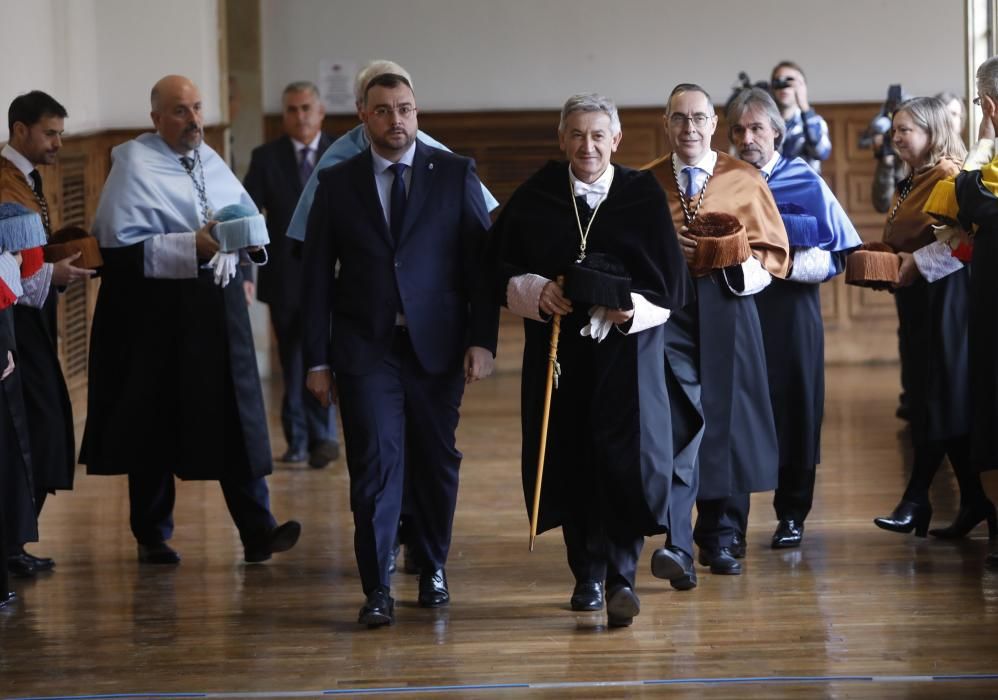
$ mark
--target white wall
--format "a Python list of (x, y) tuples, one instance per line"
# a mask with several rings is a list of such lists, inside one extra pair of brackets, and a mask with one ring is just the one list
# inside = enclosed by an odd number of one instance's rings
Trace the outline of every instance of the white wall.
[(570, 93), (600, 91), (629, 106), (658, 105), (676, 82), (699, 82), (723, 103), (741, 69), (757, 81), (768, 77), (770, 67), (783, 58), (798, 61), (807, 73), (813, 102), (882, 101), (889, 83), (900, 81), (911, 94), (930, 94), (945, 89), (963, 92), (963, 2), (948, 0), (570, 0), (262, 0), (264, 111), (279, 112), (281, 87), (294, 79), (315, 79), (320, 58), (363, 63), (376, 58), (394, 59), (411, 71), (422, 109), (469, 110), (558, 107)]
[[(67, 108), (66, 132), (77, 133), (105, 128), (150, 126), (148, 96), (153, 83), (167, 73), (180, 73), (193, 79), (201, 89), (208, 124), (220, 121), (217, 0), (171, 0), (167, 2), (139, 0), (0, 0), (6, 62), (0, 74), (0, 102), (5, 108), (15, 96), (36, 88), (49, 93)], [(6, 119), (1, 119), (0, 141), (8, 138)]]

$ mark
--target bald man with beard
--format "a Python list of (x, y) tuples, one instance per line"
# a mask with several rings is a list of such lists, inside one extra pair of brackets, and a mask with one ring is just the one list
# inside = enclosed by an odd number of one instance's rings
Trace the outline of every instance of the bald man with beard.
[[(174, 479), (219, 480), (230, 514), (240, 533), (246, 562), (255, 563), (294, 546), (301, 526), (293, 520), (278, 526), (270, 511), (266, 475), (272, 472), (272, 457), (251, 329), (239, 269), (231, 283), (219, 287), (208, 262), (219, 249), (211, 233), (214, 212), (235, 203), (257, 210), (248, 194), (220, 156), (203, 142), (202, 100), (197, 86), (184, 76), (165, 76), (151, 91), (151, 118), (156, 129), (112, 150), (112, 168), (102, 193), (93, 228), (105, 261), (92, 330), (88, 414), (80, 460), (91, 474), (128, 474), (131, 529), (137, 541), (140, 563), (177, 564), (181, 558), (167, 543), (173, 531)], [(243, 251), (243, 263), (265, 263), (265, 251)]]

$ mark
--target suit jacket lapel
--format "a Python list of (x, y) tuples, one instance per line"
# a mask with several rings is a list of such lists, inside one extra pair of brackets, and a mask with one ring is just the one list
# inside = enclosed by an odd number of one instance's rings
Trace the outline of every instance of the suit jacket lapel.
[(427, 197), (429, 191), (433, 184), (434, 166), (434, 159), (429, 149), (417, 140), (411, 174), (410, 186), (406, 204), (405, 216), (399, 242), (400, 246), (404, 243), (418, 217)]
[(300, 195), (302, 191), (302, 186), (300, 179), (297, 154), (293, 143), (289, 136), (284, 136), (284, 146), (279, 151), (279, 166), (285, 174), (288, 182), (292, 183), (292, 187), (296, 194)]
[(376, 188), (372, 157), (369, 148), (364, 151), (362, 156), (354, 160), (355, 173), (352, 179), (363, 208), (367, 211), (376, 230), (380, 232), (386, 243), (394, 250), (395, 244), (390, 233), (378, 193)]

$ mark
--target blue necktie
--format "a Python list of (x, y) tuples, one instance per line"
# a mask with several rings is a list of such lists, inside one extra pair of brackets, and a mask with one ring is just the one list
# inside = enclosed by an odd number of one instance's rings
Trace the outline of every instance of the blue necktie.
[(702, 171), (700, 168), (690, 166), (683, 168), (683, 173), (686, 173), (688, 180), (685, 195), (687, 199), (691, 199), (696, 196), (700, 189), (697, 182), (697, 174)]
[(308, 180), (314, 168), (314, 166), (309, 157), (310, 153), (312, 152), (312, 148), (308, 146), (300, 150), (299, 176), (301, 184), (304, 185)]
[(407, 198), (404, 177), (404, 173), (407, 165), (400, 163), (396, 163), (388, 167), (394, 175), (390, 197), (390, 232), (396, 244), (398, 244), (401, 234), (404, 218)]

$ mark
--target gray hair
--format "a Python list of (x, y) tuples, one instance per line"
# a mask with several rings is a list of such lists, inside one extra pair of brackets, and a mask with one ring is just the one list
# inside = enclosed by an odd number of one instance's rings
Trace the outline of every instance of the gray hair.
[(282, 93), (282, 98), (291, 93), (304, 92), (310, 92), (314, 95), (316, 99), (320, 98), (319, 88), (312, 82), (303, 80), (289, 83), (284, 89)]
[(676, 85), (670, 93), (666, 104), (667, 116), (671, 111), (671, 102), (673, 98), (687, 92), (698, 92), (704, 95), (709, 109), (709, 116), (715, 116), (715, 109), (710, 94), (702, 87), (696, 84), (690, 83), (681, 83)]
[(776, 136), (775, 144), (776, 150), (780, 148), (785, 137), (786, 131), (785, 123), (780, 111), (772, 97), (767, 91), (757, 87), (745, 88), (732, 98), (728, 105), (726, 115), (729, 139), (731, 138), (732, 129), (739, 121), (746, 111), (754, 107), (760, 107), (769, 119)]
[(610, 118), (610, 134), (614, 136), (621, 133), (621, 125), (616, 106), (610, 98), (594, 93), (574, 95), (567, 100), (562, 109), (558, 129), (559, 133), (563, 133), (566, 127), (566, 120), (573, 112), (603, 112)]
[(365, 99), (366, 91), (369, 84), (375, 77), (385, 74), (393, 74), (401, 76), (407, 80), (410, 87), (414, 90), (411, 77), (407, 70), (397, 63), (389, 60), (376, 60), (368, 63), (357, 73), (354, 83), (355, 104), (362, 105)]
[(979, 93), (993, 98), (998, 97), (998, 55), (988, 59), (981, 64), (977, 70), (976, 75), (977, 86)]

